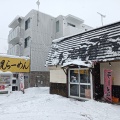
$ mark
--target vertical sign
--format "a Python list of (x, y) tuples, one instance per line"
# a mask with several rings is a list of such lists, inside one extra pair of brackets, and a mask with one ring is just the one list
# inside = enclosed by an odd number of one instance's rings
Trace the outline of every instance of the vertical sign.
[(104, 70), (104, 99), (110, 102), (112, 102), (112, 70)]
[(20, 90), (23, 91), (24, 89), (24, 73), (19, 73), (20, 86)]

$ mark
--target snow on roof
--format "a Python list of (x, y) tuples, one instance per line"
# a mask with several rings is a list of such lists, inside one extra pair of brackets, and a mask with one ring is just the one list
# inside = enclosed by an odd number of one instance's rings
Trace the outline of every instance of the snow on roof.
[(57, 39), (55, 39), (51, 42), (58, 42), (64, 39), (65, 38), (69, 37), (67, 36), (63, 37), (61, 37)]
[(12, 75), (12, 72), (8, 71), (4, 72), (0, 70), (0, 76), (3, 75)]
[(17, 15), (13, 20), (8, 26), (11, 28), (12, 28), (18, 25), (19, 24), (18, 19), (20, 18), (21, 19), (25, 18), (24, 17)]
[(28, 60), (31, 58), (24, 56), (20, 56), (10, 55), (4, 54), (0, 54), (0, 57), (4, 57), (13, 58), (18, 58)]
[(102, 28), (92, 30), (70, 37), (63, 37), (52, 41), (51, 49), (49, 52), (46, 64), (49, 66), (50, 65), (64, 65), (62, 64), (70, 61), (73, 60), (80, 58), (83, 61), (91, 60), (92, 61), (107, 61), (116, 60), (120, 60), (120, 22), (107, 26), (101, 27)]
[[(76, 33), (74, 34), (62, 37), (52, 40), (53, 43), (55, 43), (59, 42), (64, 39), (67, 38), (80, 34), (81, 33)], [(84, 31), (83, 33), (85, 33)], [(88, 29), (88, 31), (89, 31), (89, 30)]]
[(75, 16), (74, 16), (70, 14), (69, 13), (66, 17), (65, 15), (66, 20), (71, 20), (77, 22), (75, 23), (79, 23), (79, 24), (84, 22), (84, 20)]
[(0, 70), (0, 73), (13, 73), (9, 71), (4, 72)]
[(73, 60), (69, 62), (63, 63), (63, 64), (62, 68), (63, 67), (71, 65), (75, 65), (88, 67), (92, 67), (92, 62), (88, 61), (89, 62), (85, 61), (83, 61), (76, 59), (78, 60)]

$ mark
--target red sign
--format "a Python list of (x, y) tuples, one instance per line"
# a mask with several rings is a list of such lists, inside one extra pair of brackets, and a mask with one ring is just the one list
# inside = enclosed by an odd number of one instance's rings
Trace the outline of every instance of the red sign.
[(104, 99), (110, 102), (112, 102), (112, 70), (104, 70)]

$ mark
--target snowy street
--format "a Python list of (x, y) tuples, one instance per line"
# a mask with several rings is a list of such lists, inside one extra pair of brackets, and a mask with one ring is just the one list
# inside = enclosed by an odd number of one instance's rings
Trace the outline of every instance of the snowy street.
[(0, 120), (120, 120), (120, 107), (119, 105), (115, 105), (104, 103), (97, 102), (93, 100), (88, 101), (84, 102), (81, 102), (73, 99), (67, 98), (62, 97), (58, 95), (53, 95), (49, 94), (49, 88), (45, 87), (46, 88), (30, 88), (25, 90), (25, 94), (21, 94), (23, 93), (19, 91), (18, 92), (14, 92), (10, 95), (0, 95)]

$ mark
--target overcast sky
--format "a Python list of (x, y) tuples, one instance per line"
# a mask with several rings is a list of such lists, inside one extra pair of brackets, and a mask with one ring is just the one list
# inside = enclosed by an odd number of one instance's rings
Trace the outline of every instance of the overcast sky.
[[(99, 27), (102, 25), (100, 16), (97, 12), (107, 16), (103, 19), (103, 23), (104, 25), (113, 23), (114, 22), (120, 21), (120, 14), (119, 16), (120, 8), (120, 0), (40, 0), (40, 8), (39, 10), (44, 13), (48, 14), (54, 17), (56, 17), (59, 15), (64, 15), (71, 14), (80, 18), (84, 20), (84, 23), (94, 28)], [(6, 53), (8, 48), (8, 44), (7, 41), (8, 35), (10, 28), (8, 28), (8, 26), (13, 19), (18, 15), (23, 16), (23, 17), (32, 9), (37, 9), (36, 0), (0, 0), (0, 41), (0, 53)]]

